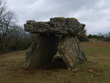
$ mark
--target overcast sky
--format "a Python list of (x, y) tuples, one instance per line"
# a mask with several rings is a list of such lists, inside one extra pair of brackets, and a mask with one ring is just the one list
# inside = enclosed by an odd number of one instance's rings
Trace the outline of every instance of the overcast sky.
[(80, 21), (78, 22), (85, 23), (86, 25), (87, 33), (90, 34), (96, 34), (101, 32), (102, 33), (106, 33), (110, 32), (110, 0), (6, 0), (7, 3), (9, 8), (17, 14), (19, 18), (19, 24), (23, 25), (26, 21), (27, 20), (45, 21), (50, 21), (48, 20), (52, 17), (74, 17), (78, 19)]

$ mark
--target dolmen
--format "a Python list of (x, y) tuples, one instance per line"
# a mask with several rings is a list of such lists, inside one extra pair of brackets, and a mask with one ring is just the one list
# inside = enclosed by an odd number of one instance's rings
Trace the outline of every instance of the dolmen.
[(29, 51), (27, 52), (26, 57), (25, 63), (23, 67), (26, 69), (36, 68), (37, 67), (45, 65), (51, 62), (52, 58), (56, 55), (57, 51), (61, 56), (64, 62), (68, 69), (72, 69), (73, 68), (77, 65), (85, 61), (86, 59), (86, 55), (77, 37), (77, 34), (84, 30), (85, 24), (81, 24), (76, 18), (68, 18), (60, 17), (56, 17), (54, 18), (50, 18), (50, 21), (46, 22), (37, 22), (33, 20), (28, 20), (24, 26), (25, 31), (29, 32), (33, 34), (34, 34), (33, 41)]

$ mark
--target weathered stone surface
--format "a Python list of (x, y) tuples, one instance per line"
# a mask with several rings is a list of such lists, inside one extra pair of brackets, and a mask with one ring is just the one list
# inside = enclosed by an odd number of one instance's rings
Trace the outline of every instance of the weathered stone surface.
[(28, 52), (26, 57), (26, 61), (24, 65), (24, 68), (27, 69), (34, 68), (43, 65), (48, 64), (51, 60), (54, 55), (58, 52), (59, 52), (63, 59), (63, 60), (68, 68), (71, 69), (78, 64), (86, 60), (86, 55), (80, 44), (79, 40), (77, 39), (76, 34), (80, 32), (84, 29), (85, 25), (86, 24), (83, 24), (79, 23), (77, 19), (73, 18), (68, 18), (58, 17), (56, 18), (51, 18), (49, 22), (37, 22), (33, 20), (27, 21), (27, 22), (25, 25), (24, 23), (25, 31), (27, 31), (38, 35), (34, 38), (34, 40), (32, 46), (32, 47), (29, 52)]
[(77, 19), (73, 18), (66, 18), (62, 17), (59, 17), (55, 18), (51, 18), (49, 22), (37, 22), (33, 20), (30, 20), (26, 22), (28, 23), (24, 24), (25, 30), (26, 31), (33, 33), (42, 34), (60, 34), (64, 35), (65, 34), (69, 34), (73, 35), (79, 32), (84, 29), (85, 25), (86, 24), (82, 24), (77, 21)]
[(53, 56), (56, 54), (57, 50), (58, 41), (58, 37), (54, 36), (41, 35), (34, 37), (34, 39), (31, 49), (30, 47), (30, 51), (28, 52), (26, 56), (26, 60), (24, 66), (25, 69), (29, 69), (34, 68), (39, 66), (44, 65), (50, 62)]
[(69, 36), (67, 36), (63, 38), (62, 39), (59, 43), (58, 50), (64, 61), (68, 68), (72, 69), (73, 67), (82, 62), (86, 60), (86, 56), (84, 51), (81, 46), (79, 41), (75, 35), (74, 37), (67, 35)]

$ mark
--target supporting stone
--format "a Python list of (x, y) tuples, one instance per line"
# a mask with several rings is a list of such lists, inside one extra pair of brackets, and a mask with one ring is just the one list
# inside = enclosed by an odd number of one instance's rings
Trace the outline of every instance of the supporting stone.
[(36, 37), (34, 37), (34, 39), (31, 49), (30, 47), (30, 51), (29, 51), (26, 56), (26, 60), (24, 66), (25, 69), (29, 69), (34, 68), (39, 66), (44, 65), (50, 62), (53, 56), (56, 54), (57, 50), (58, 41), (58, 37), (57, 37), (53, 35), (49, 36), (51, 35), (40, 35)]
[(68, 36), (63, 37), (59, 43), (58, 50), (64, 61), (66, 65), (69, 69), (71, 69), (75, 66), (83, 61), (87, 60), (86, 59), (86, 56), (84, 51), (81, 46), (79, 40), (78, 41), (77, 37), (73, 36), (75, 37), (71, 36), (68, 35)]

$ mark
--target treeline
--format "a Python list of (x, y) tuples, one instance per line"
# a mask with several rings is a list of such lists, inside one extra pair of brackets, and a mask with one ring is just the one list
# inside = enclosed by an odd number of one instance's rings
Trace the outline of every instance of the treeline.
[(89, 41), (89, 39), (97, 39), (97, 40), (110, 42), (110, 32), (106, 34), (98, 33), (100, 34), (92, 34), (86, 35), (86, 32), (84, 33), (83, 34), (78, 36), (78, 38), (81, 42), (85, 41)]
[(88, 39), (93, 39), (93, 38), (104, 41), (110, 41), (110, 32), (106, 34), (100, 34), (102, 33), (95, 35), (90, 35), (92, 34), (88, 35)]
[(82, 42), (85, 41), (89, 41), (91, 39), (97, 39), (97, 40), (110, 42), (110, 32), (105, 34), (100, 33), (96, 34), (91, 34), (87, 35), (87, 32), (85, 28), (84, 30), (77, 34), (78, 39)]
[(23, 50), (28, 48), (30, 44), (31, 41), (30, 36), (32, 36), (28, 33), (24, 32), (23, 27), (22, 27), (18, 25), (17, 24), (18, 19), (16, 15), (13, 13), (15, 12), (13, 12), (7, 8), (6, 3), (2, 0), (0, 0), (0, 53), (5, 53), (10, 51), (19, 50)]
[(94, 35), (90, 34), (86, 37), (89, 39), (94, 39), (103, 40), (105, 38), (104, 35)]

